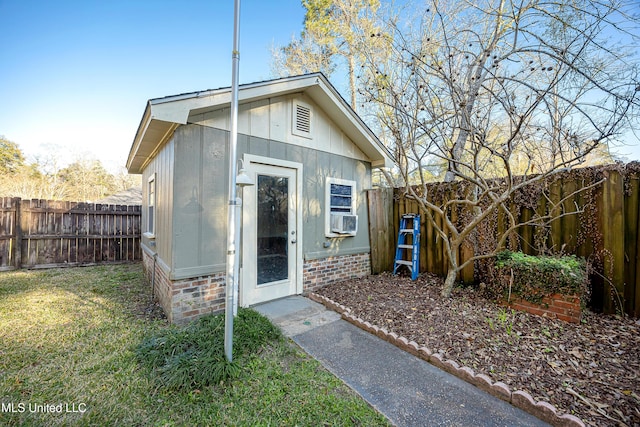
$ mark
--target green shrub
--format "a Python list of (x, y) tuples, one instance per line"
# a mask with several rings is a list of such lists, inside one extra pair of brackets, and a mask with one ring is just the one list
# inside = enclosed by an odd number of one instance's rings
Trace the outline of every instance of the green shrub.
[(527, 255), (521, 252), (512, 252), (507, 250), (499, 253), (496, 260), (496, 265), (501, 277), (500, 289), (503, 297), (513, 293), (528, 301), (539, 304), (543, 298), (552, 294), (577, 295), (581, 297), (584, 304), (588, 296), (589, 283), (587, 265), (584, 259), (573, 256), (554, 257), (550, 256), (535, 256)]
[(168, 389), (194, 389), (216, 384), (237, 377), (251, 356), (274, 340), (283, 339), (280, 331), (263, 316), (252, 310), (240, 308), (234, 322), (233, 362), (229, 363), (226, 358), (224, 350), (224, 315), (212, 315), (206, 316), (182, 328), (174, 327), (168, 328), (153, 336), (146, 338), (137, 349), (136, 353), (140, 363), (151, 370), (161, 385)]

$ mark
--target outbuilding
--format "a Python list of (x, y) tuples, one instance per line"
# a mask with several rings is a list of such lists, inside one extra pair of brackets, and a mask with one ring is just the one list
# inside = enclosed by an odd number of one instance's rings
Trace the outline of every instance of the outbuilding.
[[(370, 274), (370, 250), (366, 190), (372, 187), (372, 168), (391, 166), (390, 156), (379, 140), (321, 73), (314, 73), (239, 86), (238, 149), (239, 169), (254, 183), (237, 191), (242, 201), (239, 304), (244, 306), (311, 291), (332, 282)], [(143, 266), (155, 294), (171, 322), (181, 323), (224, 308), (225, 300), (229, 133), (231, 88), (221, 88), (148, 100), (127, 161), (128, 172), (143, 175)]]

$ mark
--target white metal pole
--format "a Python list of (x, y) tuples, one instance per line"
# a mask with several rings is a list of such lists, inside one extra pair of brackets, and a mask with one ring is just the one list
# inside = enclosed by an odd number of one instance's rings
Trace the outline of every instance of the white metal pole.
[[(234, 278), (235, 276), (234, 286), (233, 311), (232, 311), (234, 319), (237, 315), (238, 311), (239, 290), (239, 286), (241, 282), (240, 270), (242, 246), (241, 238), (242, 216), (242, 191), (240, 191), (240, 195), (236, 198), (237, 202), (236, 207), (236, 233), (235, 237), (236, 245), (236, 254), (234, 262)], [(236, 180), (237, 187), (243, 188), (241, 187)]]
[(239, 224), (237, 223), (238, 203), (236, 193), (237, 159), (237, 137), (238, 103), (239, 52), (240, 0), (234, 0), (234, 28), (232, 58), (232, 76), (231, 99), (229, 157), (229, 165), (228, 169), (229, 177), (228, 202), (227, 245), (226, 282), (225, 323), (225, 337), (224, 342), (225, 354), (228, 361), (232, 362), (233, 338), (233, 308), (237, 297), (238, 283), (237, 273), (239, 256), (236, 239), (237, 233), (236, 229)]

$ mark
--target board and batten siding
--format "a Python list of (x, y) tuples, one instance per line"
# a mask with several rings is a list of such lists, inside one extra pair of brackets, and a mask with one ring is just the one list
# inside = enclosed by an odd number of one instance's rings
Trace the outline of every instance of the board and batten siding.
[(207, 275), (213, 272), (225, 270), (226, 252), (226, 238), (228, 183), (228, 164), (227, 155), (229, 134), (225, 131), (196, 125), (186, 125), (178, 128), (174, 134), (176, 143), (174, 168), (175, 172), (174, 190), (173, 231), (173, 260), (172, 279), (177, 279)]
[[(141, 227), (142, 231), (142, 249), (152, 255), (157, 253), (160, 264), (167, 272), (173, 267), (171, 258), (173, 238), (173, 219), (174, 177), (174, 170), (173, 165), (175, 156), (174, 152), (175, 140), (175, 135), (160, 149), (158, 153), (145, 168), (142, 179), (143, 198), (142, 221)], [(151, 239), (143, 233), (148, 232), (148, 181), (154, 174), (156, 179), (155, 192), (156, 203), (155, 208), (155, 246), (151, 243)]]
[[(303, 164), (302, 207), (303, 222), (302, 226), (303, 256), (305, 260), (325, 258), (331, 256), (356, 254), (370, 251), (369, 242), (367, 208), (365, 189), (371, 188), (371, 165), (366, 162), (295, 145), (253, 137), (240, 136), (238, 148), (239, 156), (245, 153), (270, 158), (295, 162)], [(356, 181), (356, 211), (359, 222), (357, 235), (353, 236), (330, 239), (325, 238), (325, 194), (327, 177)], [(331, 245), (328, 249), (323, 247), (326, 241), (330, 241)]]
[[(281, 96), (240, 105), (238, 115), (238, 133), (273, 141), (278, 141), (311, 149), (339, 155), (367, 162), (367, 157), (340, 129), (319, 106), (308, 97), (303, 94), (292, 94), (294, 95)], [(228, 107), (209, 112), (190, 115), (187, 122), (218, 129), (229, 130), (230, 111)], [(312, 138), (296, 135), (292, 130), (293, 109), (296, 102), (300, 102), (311, 108), (311, 128)]]
[[(245, 153), (303, 164), (302, 224), (303, 232), (303, 255), (305, 259), (318, 259), (334, 256), (369, 252), (368, 220), (365, 189), (370, 187), (370, 163), (290, 144), (242, 135), (238, 135), (238, 155), (240, 159)], [(197, 125), (186, 125), (177, 129), (175, 135), (175, 169), (173, 258), (171, 277), (177, 279), (200, 276), (224, 270), (226, 257), (227, 159), (228, 132)], [(357, 195), (358, 232), (356, 236), (332, 239), (325, 239), (324, 223), (326, 177), (334, 177), (356, 181)], [(202, 206), (202, 210), (194, 211), (187, 208), (193, 199)], [(332, 242), (328, 248), (323, 247), (326, 240)]]
[[(305, 149), (306, 157), (304, 165), (303, 206), (304, 260), (325, 258), (331, 256), (360, 254), (370, 251), (366, 190), (371, 188), (371, 167), (369, 163), (320, 151), (310, 150)], [(356, 181), (356, 213), (358, 217), (358, 230), (355, 236), (332, 238), (325, 238), (325, 212), (329, 209), (325, 204), (326, 182), (327, 177)], [(328, 249), (323, 246), (326, 241), (332, 245)]]
[[(370, 252), (366, 195), (364, 190), (371, 188), (371, 165), (362, 152), (317, 105), (302, 95), (288, 95), (241, 105), (239, 115), (238, 159), (248, 154), (303, 164), (302, 225), (303, 255), (305, 260)], [(173, 280), (210, 275), (225, 270), (228, 176), (228, 133), (229, 108), (224, 108), (211, 112), (190, 115), (189, 124), (178, 127), (171, 138), (158, 152), (145, 168), (143, 175), (143, 197), (142, 232), (147, 231), (148, 180), (154, 173), (156, 181), (156, 238), (154, 247), (148, 237), (143, 237), (143, 249), (149, 254), (158, 253), (158, 262)], [(356, 181), (357, 198), (358, 232), (355, 236), (330, 239), (325, 238), (325, 189), (327, 177)], [(301, 137), (292, 133), (292, 107), (299, 98), (312, 108), (312, 138)]]

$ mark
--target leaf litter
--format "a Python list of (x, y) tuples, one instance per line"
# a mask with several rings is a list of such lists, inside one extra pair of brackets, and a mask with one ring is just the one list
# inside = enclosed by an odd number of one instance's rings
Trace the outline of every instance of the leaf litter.
[(512, 391), (523, 390), (539, 401), (547, 401), (556, 407), (559, 413), (574, 414), (589, 426), (640, 426), (640, 321), (619, 316), (610, 316), (584, 311), (581, 324), (573, 324), (513, 310), (486, 299), (474, 287), (456, 288), (451, 298), (441, 298), (442, 279), (432, 274), (421, 274), (417, 281), (411, 281), (408, 277), (383, 274), (331, 284), (315, 292), (350, 308), (354, 315), (415, 342), (480, 373), (487, 375), (494, 381), (503, 381)]

